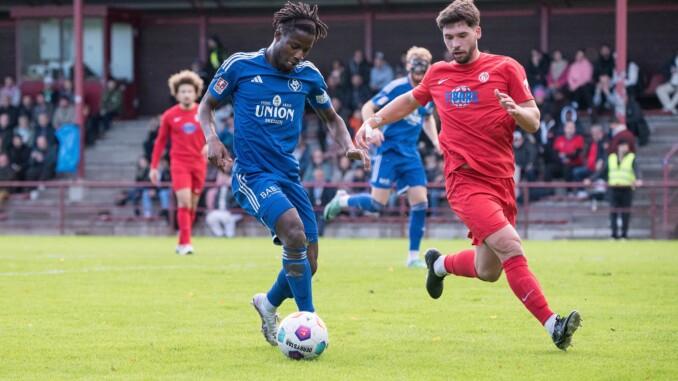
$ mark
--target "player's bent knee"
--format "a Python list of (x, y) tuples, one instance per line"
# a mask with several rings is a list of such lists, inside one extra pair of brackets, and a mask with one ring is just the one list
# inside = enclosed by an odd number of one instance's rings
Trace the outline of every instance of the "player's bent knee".
[(287, 229), (284, 233), (279, 235), (281, 239), (284, 246), (298, 249), (306, 246), (306, 235), (302, 226), (293, 226)]
[(496, 282), (500, 278), (502, 273), (502, 269), (500, 268), (498, 269), (477, 269), (478, 278), (486, 282), (492, 282), (490, 283)]

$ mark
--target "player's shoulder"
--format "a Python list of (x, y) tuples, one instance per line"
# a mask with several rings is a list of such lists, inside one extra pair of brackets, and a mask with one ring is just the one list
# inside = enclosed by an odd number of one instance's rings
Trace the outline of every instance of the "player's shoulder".
[(514, 66), (522, 66), (518, 61), (513, 58), (509, 56), (492, 54), (488, 53), (481, 53), (486, 61), (495, 64), (502, 64)]
[(382, 90), (382, 92), (389, 93), (393, 91), (402, 87), (409, 87), (411, 90), (411, 85), (407, 76), (403, 76), (405, 77), (398, 78), (392, 81), (385, 86)]
[(165, 111), (162, 116), (163, 117), (170, 116), (176, 114), (180, 108), (180, 104), (178, 103), (165, 110)]
[(320, 79), (324, 80), (322, 75), (320, 71), (312, 62), (308, 61), (302, 61), (294, 68), (294, 72), (299, 75), (313, 79)]
[(236, 68), (240, 68), (257, 62), (264, 57), (265, 51), (264, 47), (260, 50), (252, 52), (238, 52), (233, 54), (225, 60), (222, 64), (220, 69), (223, 71), (231, 70)]

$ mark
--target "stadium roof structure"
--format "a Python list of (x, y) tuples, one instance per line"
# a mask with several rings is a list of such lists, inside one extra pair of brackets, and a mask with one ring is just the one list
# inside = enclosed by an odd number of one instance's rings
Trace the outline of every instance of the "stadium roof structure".
[[(100, 5), (113, 7), (154, 11), (190, 10), (197, 11), (220, 11), (237, 13), (255, 11), (265, 9), (276, 9), (281, 6), (282, 0), (86, 0), (86, 5)], [(303, 0), (308, 3), (317, 4), (322, 8), (335, 8), (339, 10), (368, 10), (379, 11), (402, 10), (428, 8), (437, 9), (451, 2), (451, 0)], [(615, 0), (474, 0), (483, 9), (521, 9), (545, 6), (558, 8), (608, 6), (614, 6)], [(11, 6), (67, 6), (72, 4), (72, 0), (0, 0), (0, 12), (7, 12)], [(642, 5), (669, 4), (676, 0), (628, 0), (628, 5)]]

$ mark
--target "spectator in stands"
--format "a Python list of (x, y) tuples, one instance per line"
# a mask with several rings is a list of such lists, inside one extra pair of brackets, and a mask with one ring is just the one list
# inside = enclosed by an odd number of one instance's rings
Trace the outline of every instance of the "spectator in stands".
[[(210, 82), (214, 74), (207, 70), (206, 65), (200, 58), (196, 57), (191, 64), (191, 71), (197, 74), (199, 78), (203, 80), (203, 83), (207, 83)], [(198, 100), (202, 99), (206, 91), (206, 87), (205, 86), (199, 95)]]
[(363, 122), (362, 114), (360, 108), (354, 110), (348, 119), (348, 129), (352, 137), (354, 137), (356, 132), (358, 131)]
[(0, 114), (0, 152), (6, 152), (9, 147), (11, 143), (12, 137), (14, 133), (14, 126), (10, 125), (9, 115), (5, 114)]
[(677, 106), (678, 108), (678, 50), (676, 50), (675, 56), (668, 61), (664, 66), (662, 73), (666, 80), (667, 81), (656, 87), (656, 94), (662, 105), (662, 110), (673, 114), (674, 115), (678, 115)]
[(556, 91), (566, 88), (567, 82), (567, 72), (569, 63), (563, 56), (562, 52), (559, 50), (553, 50), (551, 60), (546, 79), (548, 89), (547, 94), (548, 99), (553, 99)]
[[(310, 201), (313, 206), (315, 216), (318, 229), (318, 235), (322, 237), (324, 234), (325, 221), (323, 217), (323, 206), (328, 204), (330, 202), (337, 192), (337, 187), (329, 187), (325, 185), (327, 176), (322, 167), (318, 167), (313, 170), (313, 186), (308, 188), (307, 191)], [(344, 158), (349, 159), (345, 156), (341, 156)]]
[(19, 113), (18, 108), (14, 106), (10, 103), (11, 101), (9, 96), (5, 95), (0, 96), (0, 114), (6, 114), (9, 116), (11, 125), (14, 126), (17, 124), (17, 120)]
[(135, 182), (139, 184), (126, 191), (121, 192), (121, 193), (115, 201), (116, 205), (121, 206), (125, 206), (129, 201), (134, 207), (134, 212), (136, 216), (139, 216), (141, 212), (139, 208), (144, 190), (149, 188), (140, 184), (147, 182), (149, 177), (149, 160), (144, 155), (140, 155), (137, 159), (135, 173)]
[(537, 48), (532, 48), (530, 55), (530, 59), (525, 66), (526, 73), (528, 82), (533, 93), (538, 88), (546, 88), (547, 84), (547, 76), (550, 64), (548, 56), (544, 55), (544, 53)]
[(564, 134), (556, 138), (554, 144), (554, 149), (558, 154), (560, 160), (562, 177), (568, 182), (573, 180), (573, 169), (583, 164), (582, 155), (584, 141), (582, 136), (576, 133), (576, 127), (574, 122), (568, 121), (564, 127)]
[(21, 105), (18, 107), (19, 111), (19, 116), (24, 115), (28, 117), (30, 123), (34, 121), (33, 116), (34, 103), (33, 98), (31, 95), (26, 94), (22, 96)]
[(168, 217), (171, 193), (171, 188), (165, 185), (166, 184), (171, 182), (171, 177), (169, 163), (166, 158), (162, 158), (157, 169), (157, 180), (161, 183), (156, 186), (145, 188), (142, 192), (142, 200), (143, 216), (146, 218), (153, 218), (153, 204), (154, 200), (158, 200), (161, 209), (158, 216), (164, 217)]
[(115, 79), (112, 78), (107, 81), (106, 86), (100, 101), (99, 112), (96, 121), (100, 132), (108, 131), (112, 119), (120, 114), (122, 110), (123, 94)]
[[(47, 137), (43, 135), (37, 135), (35, 147), (32, 149), (26, 174), (26, 181), (44, 181), (52, 179), (55, 174), (55, 170), (57, 162), (57, 146), (49, 144)], [(38, 196), (38, 190), (34, 189), (31, 192), (31, 199), (35, 200)]]
[(430, 215), (434, 216), (440, 214), (440, 207), (441, 199), (445, 198), (445, 191), (443, 187), (436, 187), (430, 185), (437, 185), (439, 186), (444, 185), (444, 181), (443, 168), (444, 162), (438, 158), (435, 154), (430, 154), (425, 156), (424, 163), (425, 172), (428, 185), (427, 187), (429, 204)]
[(48, 76), (43, 79), (43, 88), (41, 93), (44, 97), (46, 102), (52, 105), (52, 107), (56, 107), (59, 99), (59, 91), (55, 88), (54, 79)]
[(339, 158), (337, 168), (334, 169), (332, 177), (330, 181), (334, 183), (344, 183), (351, 182), (354, 176), (354, 172), (351, 160), (346, 157), (342, 155)]
[(586, 56), (583, 49), (577, 49), (575, 56), (575, 60), (570, 64), (567, 75), (569, 98), (575, 108), (579, 110), (589, 109), (593, 106), (592, 99), (594, 90), (593, 77), (593, 66)]
[(325, 176), (325, 181), (329, 181), (332, 176), (332, 172), (333, 168), (330, 162), (326, 160), (324, 153), (320, 150), (316, 150), (311, 153), (311, 161), (307, 167), (304, 173), (303, 182), (311, 182), (315, 181), (315, 177), (314, 171), (318, 168), (322, 168)]
[(594, 95), (592, 99), (593, 103), (593, 115), (596, 120), (597, 116), (603, 113), (615, 110), (619, 98), (616, 95), (615, 90), (610, 77), (606, 75), (601, 75), (598, 79), (594, 92)]
[(29, 164), (31, 153), (31, 148), (25, 144), (21, 136), (16, 133), (12, 138), (11, 145), (9, 148), (8, 153), (11, 167), (15, 174), (15, 178), (20, 181), (26, 180), (26, 171)]
[(520, 177), (522, 180), (531, 182), (536, 181), (538, 173), (537, 172), (538, 168), (537, 164), (537, 149), (533, 143), (528, 139), (525, 138), (524, 133), (518, 130), (514, 131), (513, 143), (513, 147), (516, 169), (520, 173)]
[(403, 52), (400, 56), (399, 61), (395, 68), (394, 69), (394, 74), (395, 78), (400, 78), (404, 77), (410, 73), (407, 70), (407, 52)]
[(363, 83), (368, 83), (370, 74), (370, 65), (364, 58), (364, 54), (362, 50), (355, 50), (352, 57), (349, 61), (347, 67), (348, 71), (346, 79), (349, 81), (352, 81), (352, 77), (357, 74), (362, 78)]
[(631, 99), (636, 100), (642, 89), (640, 89), (641, 85), (642, 85), (640, 75), (640, 68), (638, 64), (633, 60), (629, 58), (627, 61), (625, 70), (624, 77), (619, 77), (616, 71), (614, 73), (612, 77), (612, 86), (616, 86), (616, 84), (621, 82), (625, 86), (626, 94), (630, 100)]
[(149, 162), (150, 162), (155, 141), (157, 137), (160, 120), (159, 116), (154, 116), (150, 118), (148, 125), (148, 130), (147, 135), (143, 143), (144, 155)]
[(357, 74), (353, 74), (351, 78), (351, 82), (346, 94), (346, 101), (343, 103), (346, 105), (352, 110), (361, 109), (365, 102), (367, 102), (371, 97), (371, 92), (368, 86), (364, 82), (364, 77)]
[(68, 124), (75, 124), (76, 111), (74, 106), (71, 102), (69, 97), (63, 94), (60, 98), (58, 106), (55, 110), (52, 117), (52, 124), (56, 130), (62, 126)]
[(68, 78), (64, 78), (62, 82), (61, 88), (60, 91), (60, 97), (67, 97), (72, 105), (75, 103), (75, 96), (74, 85), (72, 80)]
[(374, 56), (373, 63), (370, 73), (369, 87), (373, 94), (377, 92), (382, 89), (385, 85), (391, 82), (394, 78), (394, 73), (393, 69), (390, 64), (386, 61), (385, 56), (383, 52), (376, 52)]
[(348, 75), (349, 75), (343, 62), (340, 59), (336, 58), (332, 62), (332, 67), (330, 72), (328, 76), (326, 76), (326, 81), (329, 88), (331, 83), (333, 84), (332, 89), (335, 93), (331, 93), (328, 88), (328, 94), (334, 98), (336, 91), (341, 92), (347, 85), (349, 81)]
[(32, 109), (32, 114), (31, 121), (36, 123), (40, 114), (46, 114), (50, 121), (54, 110), (54, 106), (46, 101), (44, 94), (38, 93), (35, 98), (35, 103)]
[[(0, 152), (0, 182), (5, 181), (15, 181), (15, 173), (11, 167), (9, 158), (7, 154), (3, 152)], [(13, 189), (9, 187), (0, 187), (0, 209), (6, 200), (9, 196)]]
[[(617, 151), (609, 155), (601, 175), (608, 183), (610, 195), (610, 203), (611, 211), (610, 215), (611, 235), (611, 239), (618, 239), (627, 240), (634, 188), (642, 185), (641, 174), (634, 153), (630, 151), (629, 143), (625, 140), (620, 140), (617, 147)], [(588, 185), (596, 178), (592, 178), (585, 181)], [(618, 220), (621, 219), (621, 232), (619, 231)]]
[[(573, 169), (573, 181), (580, 182), (589, 177), (594, 176), (599, 177), (607, 156), (607, 152), (608, 142), (606, 141), (602, 125), (598, 124), (593, 124), (590, 129), (591, 137), (586, 146), (583, 157), (584, 159), (584, 164)], [(580, 192), (577, 196), (581, 198), (585, 198), (588, 195)]]
[(630, 152), (635, 153), (636, 151), (636, 141), (635, 137), (632, 132), (628, 130), (627, 126), (615, 119), (613, 119), (610, 124), (612, 137), (608, 149), (608, 153), (613, 153), (617, 152), (617, 146), (621, 140), (626, 142), (629, 146)]
[(36, 137), (40, 136), (44, 136), (47, 140), (50, 145), (57, 145), (57, 140), (55, 135), (55, 131), (48, 115), (44, 113), (38, 115), (34, 133)]
[(228, 56), (227, 50), (218, 35), (211, 35), (207, 41), (208, 53), (206, 69), (209, 78), (213, 77), (216, 72)]
[(615, 61), (613, 53), (610, 45), (606, 43), (602, 43), (599, 48), (599, 54), (598, 58), (595, 63), (593, 70), (593, 82), (597, 84), (601, 76), (606, 76), (612, 78), (614, 74), (615, 68)]
[(229, 210), (239, 207), (232, 192), (231, 182), (232, 162), (227, 162), (224, 172), (218, 171), (216, 179), (217, 186), (208, 190), (206, 194), (206, 203), (207, 213), (205, 222), (215, 236), (231, 238), (235, 236), (236, 228), (236, 223), (243, 218), (242, 214), (233, 213)]
[(13, 76), (9, 75), (4, 78), (4, 85), (0, 89), (0, 97), (7, 96), (10, 100), (10, 104), (15, 107), (19, 107), (21, 100), (21, 90), (16, 84)]
[(34, 127), (30, 123), (29, 116), (21, 114), (18, 119), (18, 124), (14, 130), (15, 134), (20, 136), (24, 144), (31, 147), (34, 143)]
[(311, 158), (311, 154), (306, 140), (302, 134), (299, 139), (295, 148), (293, 155), (299, 163), (300, 172), (299, 173), (300, 177), (303, 178), (310, 163)]
[(650, 134), (650, 129), (640, 105), (637, 99), (625, 96), (626, 102), (626, 124), (628, 129), (636, 138), (639, 146), (646, 146), (649, 142)]

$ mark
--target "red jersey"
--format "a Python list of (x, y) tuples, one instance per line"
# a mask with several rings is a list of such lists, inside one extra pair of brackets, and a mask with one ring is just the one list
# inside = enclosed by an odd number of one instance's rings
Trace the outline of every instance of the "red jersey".
[(513, 177), (514, 167), (514, 158), (512, 146), (513, 133), (515, 129), (515, 120), (508, 112), (502, 109), (497, 98), (494, 94), (494, 88), (508, 95), (518, 104), (532, 99), (524, 68), (511, 57), (481, 53), (478, 59), (470, 64), (460, 65), (454, 62), (439, 62), (432, 65), (419, 85), (414, 89), (412, 94), (419, 103), (424, 105), (430, 101), (434, 102), (442, 124), (439, 140), (445, 159), (445, 173), (448, 174), (465, 164), (484, 175), (499, 178)]
[(168, 138), (171, 140), (170, 159), (173, 166), (177, 164), (188, 166), (197, 166), (201, 168), (206, 166), (207, 161), (206, 156), (202, 154), (202, 150), (206, 142), (200, 126), (197, 113), (198, 109), (198, 104), (194, 104), (193, 108), (189, 110), (183, 110), (179, 103), (166, 111), (162, 116), (152, 155), (151, 168), (157, 168), (163, 152), (166, 146)]
[(583, 160), (581, 154), (584, 144), (584, 138), (580, 135), (575, 135), (570, 139), (563, 135), (560, 135), (554, 142), (554, 149), (560, 154), (566, 155), (569, 159), (568, 165), (573, 166), (580, 166), (583, 164)]

